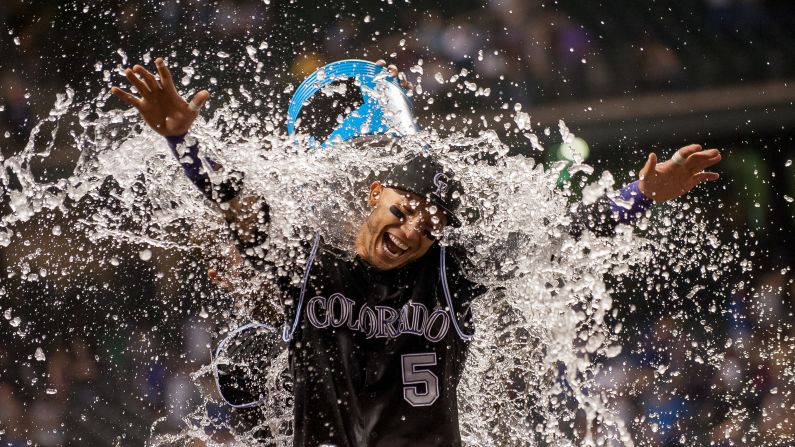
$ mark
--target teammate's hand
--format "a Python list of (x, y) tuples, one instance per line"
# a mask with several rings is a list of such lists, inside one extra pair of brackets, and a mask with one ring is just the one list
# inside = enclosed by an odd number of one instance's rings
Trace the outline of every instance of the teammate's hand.
[(398, 79), (401, 87), (406, 90), (411, 91), (413, 86), (407, 79), (404, 73), (399, 71), (396, 65), (392, 64), (387, 65), (386, 61), (383, 59), (378, 59), (375, 63), (382, 67), (386, 67), (390, 75)]
[(639, 186), (642, 193), (656, 202), (661, 202), (675, 199), (688, 192), (700, 183), (718, 179), (719, 175), (713, 172), (705, 172), (706, 169), (721, 161), (721, 155), (718, 149), (702, 150), (701, 145), (693, 144), (679, 149), (670, 160), (657, 164), (657, 158), (655, 153), (649, 154), (647, 162), (640, 172), (640, 181)]
[(136, 65), (131, 69), (125, 69), (125, 75), (130, 82), (137, 90), (140, 97), (114, 86), (111, 90), (112, 93), (138, 110), (146, 123), (158, 133), (164, 136), (177, 136), (187, 133), (198, 114), (201, 107), (208, 98), (210, 93), (206, 90), (202, 90), (195, 95), (189, 104), (178, 93), (173, 82), (172, 76), (163, 59), (158, 57), (155, 62), (160, 79), (159, 82), (153, 74), (140, 65)]

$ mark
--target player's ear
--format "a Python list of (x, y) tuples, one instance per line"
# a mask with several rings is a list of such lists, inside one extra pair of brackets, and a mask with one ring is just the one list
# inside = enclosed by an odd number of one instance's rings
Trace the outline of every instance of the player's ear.
[(374, 181), (369, 188), (368, 205), (371, 207), (375, 207), (378, 201), (383, 193), (384, 186), (378, 181)]

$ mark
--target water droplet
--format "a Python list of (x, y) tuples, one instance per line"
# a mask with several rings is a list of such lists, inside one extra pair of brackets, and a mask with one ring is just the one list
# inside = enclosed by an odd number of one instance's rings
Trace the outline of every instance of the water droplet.
[(247, 47), (246, 45), (246, 50), (247, 54), (252, 61), (257, 62), (256, 56), (257, 50), (254, 46), (250, 45), (248, 45)]
[(183, 70), (184, 75), (181, 79), (181, 84), (184, 86), (188, 86), (190, 83), (192, 78), (195, 74), (195, 70), (193, 67), (189, 66), (184, 66), (186, 67), (182, 67), (182, 72)]
[(144, 249), (139, 252), (139, 258), (144, 261), (149, 261), (152, 257), (152, 251), (149, 249)]
[(51, 231), (52, 235), (58, 236), (62, 234), (62, 229), (59, 225), (55, 225), (52, 229)]
[(516, 125), (519, 130), (526, 130), (524, 129), (531, 130), (531, 119), (528, 113), (519, 111), (517, 111), (514, 117), (514, 121)]
[(128, 58), (126, 53), (123, 49), (119, 48), (117, 51), (117, 54), (122, 57), (122, 61), (121, 64), (122, 66), (126, 66), (128, 63)]
[(46, 359), (45, 355), (41, 347), (37, 347), (35, 351), (34, 358), (38, 361), (45, 361)]
[(45, 392), (47, 393), (45, 394), (52, 395), (57, 394), (57, 390), (53, 388), (47, 388)]
[(10, 321), (10, 325), (13, 327), (17, 327), (21, 324), (21, 320), (22, 321), (20, 317), (15, 317)]

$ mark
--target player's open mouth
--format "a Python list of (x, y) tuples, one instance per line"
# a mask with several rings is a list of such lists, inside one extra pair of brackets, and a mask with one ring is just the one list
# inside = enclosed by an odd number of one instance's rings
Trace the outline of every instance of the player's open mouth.
[(385, 232), (382, 238), (385, 251), (393, 258), (397, 258), (404, 254), (409, 247), (404, 243), (397, 238), (393, 236), (387, 232)]

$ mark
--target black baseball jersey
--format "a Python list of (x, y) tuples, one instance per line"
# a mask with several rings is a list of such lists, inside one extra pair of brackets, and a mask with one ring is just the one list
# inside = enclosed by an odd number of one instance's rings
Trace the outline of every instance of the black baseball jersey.
[[(284, 298), (286, 319), (283, 338), (289, 342), (290, 362), (294, 396), (294, 446), (461, 446), (456, 389), (464, 369), (469, 337), (474, 333), (469, 306), (486, 288), (467, 280), (460, 266), (459, 258), (436, 244), (421, 258), (399, 269), (381, 271), (355, 256), (323, 243), (318, 234), (312, 247), (303, 247), (309, 253), (301, 284), (288, 284), (285, 274), (278, 281)], [(611, 213), (606, 201), (573, 213), (570, 232), (576, 236), (585, 229), (603, 234), (611, 232), (618, 221)], [(242, 253), (251, 252), (245, 248), (262, 242), (263, 231), (258, 238), (237, 240)], [(253, 256), (250, 262), (262, 266), (262, 258)]]
[[(286, 309), (285, 341), (289, 341), (290, 361), (294, 390), (294, 440), (296, 446), (460, 446), (456, 389), (464, 368), (469, 337), (473, 332), (469, 307), (473, 299), (485, 292), (484, 288), (466, 279), (456, 256), (450, 256), (437, 243), (421, 258), (399, 269), (381, 272), (359, 258), (324, 244), (318, 234), (309, 252), (302, 283), (297, 286), (288, 284), (284, 272), (278, 275)], [(602, 235), (611, 234), (617, 223), (630, 223), (653, 204), (640, 191), (637, 181), (618, 191), (623, 203), (632, 199), (633, 205), (627, 208), (604, 197), (590, 205), (577, 207), (571, 214), (570, 233), (577, 237), (586, 229)], [(235, 172), (215, 184), (203, 170), (197, 141), (188, 145), (184, 155), (177, 152), (177, 146), (185, 142), (184, 136), (169, 138), (169, 144), (188, 177), (209, 199), (220, 203), (231, 199), (240, 193), (243, 175)], [(261, 201), (247, 224), (235, 223), (229, 227), (242, 254), (258, 269), (267, 268), (262, 255), (266, 244), (269, 215), (268, 204)], [(217, 383), (231, 394), (245, 392), (231, 374)], [(237, 348), (246, 349), (247, 343), (240, 343)]]
[[(469, 310), (470, 302), (487, 290), (465, 278), (458, 257), (445, 253), (446, 249), (435, 243), (423, 257), (399, 269), (379, 271), (358, 257), (323, 243), (319, 234), (311, 247), (304, 247), (309, 254), (303, 274), (304, 281), (297, 285), (289, 284), (283, 271), (276, 277), (284, 298), (286, 319), (284, 339), (289, 342), (290, 364), (294, 396), (294, 442), (296, 446), (376, 447), (407, 446), (455, 446), (460, 444), (456, 388), (464, 369), (469, 338), (474, 331)], [(604, 235), (612, 232), (617, 223), (629, 222), (642, 213), (645, 208), (625, 210), (604, 198), (591, 205), (578, 207), (571, 215), (570, 233), (576, 237), (586, 229)], [(268, 204), (262, 203), (253, 227), (237, 226), (232, 233), (241, 252), (257, 268), (267, 268), (261, 250), (266, 245), (269, 216)], [(640, 197), (636, 182), (620, 190), (629, 197)], [(219, 387), (236, 383), (233, 377), (219, 380)], [(230, 385), (229, 394), (245, 391)]]
[[(470, 323), (469, 302), (484, 290), (464, 278), (453, 257), (448, 256), (443, 265), (441, 248), (437, 244), (423, 257), (400, 269), (379, 271), (359, 258), (339, 251), (317, 240), (317, 248), (307, 262), (305, 284), (287, 291), (294, 305), (289, 308), (285, 338), (290, 339), (290, 361), (293, 378), (295, 410), (294, 440), (297, 446), (335, 445), (339, 447), (358, 446), (460, 446), (456, 389), (464, 367), (469, 335), (473, 330)], [(447, 295), (454, 306), (451, 310), (447, 303)]]

